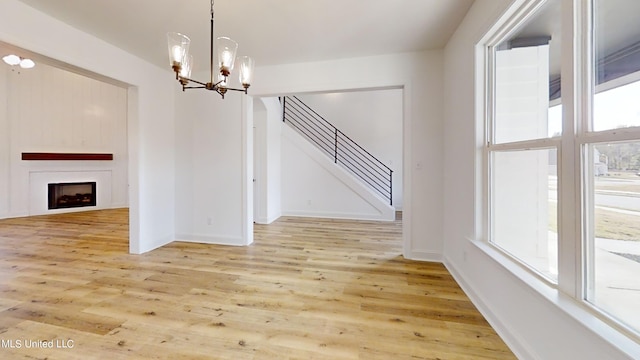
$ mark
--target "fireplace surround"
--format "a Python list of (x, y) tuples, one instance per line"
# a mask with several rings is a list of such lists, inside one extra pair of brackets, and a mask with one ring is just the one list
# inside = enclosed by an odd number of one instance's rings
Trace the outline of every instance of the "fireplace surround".
[[(113, 207), (112, 195), (113, 189), (112, 174), (112, 170), (86, 169), (75, 169), (55, 171), (29, 171), (28, 215), (41, 215), (82, 211), (94, 210)], [(64, 207), (53, 209), (49, 209), (49, 184), (74, 183), (90, 183), (95, 181), (96, 187), (94, 192), (95, 205), (91, 206), (73, 207)], [(75, 196), (77, 194), (85, 194), (91, 191), (80, 188), (61, 195)], [(54, 165), (48, 164), (51, 168)]]

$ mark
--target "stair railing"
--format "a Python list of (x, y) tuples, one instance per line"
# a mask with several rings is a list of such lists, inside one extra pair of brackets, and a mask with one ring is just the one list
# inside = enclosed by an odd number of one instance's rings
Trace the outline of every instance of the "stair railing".
[(322, 151), (332, 158), (334, 163), (340, 165), (359, 178), (372, 189), (393, 205), (392, 196), (392, 177), (393, 171), (381, 161), (371, 154), (295, 96), (285, 96), (281, 98), (283, 109), (283, 122), (287, 123), (299, 133), (313, 143)]

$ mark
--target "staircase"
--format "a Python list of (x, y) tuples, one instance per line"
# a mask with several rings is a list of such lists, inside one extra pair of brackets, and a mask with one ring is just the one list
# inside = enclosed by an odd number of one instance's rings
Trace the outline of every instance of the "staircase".
[(393, 205), (392, 196), (392, 177), (393, 171), (383, 163), (321, 116), (295, 96), (286, 96), (281, 98), (283, 109), (283, 121), (312, 143), (325, 154), (332, 161), (356, 177), (363, 183), (391, 206)]

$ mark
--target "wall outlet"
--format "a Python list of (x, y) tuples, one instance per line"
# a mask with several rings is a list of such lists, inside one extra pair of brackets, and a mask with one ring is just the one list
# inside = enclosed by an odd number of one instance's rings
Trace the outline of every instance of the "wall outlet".
[(213, 218), (209, 217), (207, 219), (207, 225), (212, 225), (212, 219)]

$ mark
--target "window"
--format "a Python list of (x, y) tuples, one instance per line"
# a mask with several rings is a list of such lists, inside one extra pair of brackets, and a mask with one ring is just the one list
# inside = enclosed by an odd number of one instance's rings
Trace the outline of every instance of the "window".
[(584, 266), (586, 272), (583, 298), (597, 308), (635, 331), (640, 333), (640, 101), (640, 27), (635, 16), (628, 12), (640, 11), (638, 1), (593, 0), (593, 61), (591, 65), (593, 80), (589, 93), (592, 99), (592, 112), (584, 118), (586, 132), (579, 134), (583, 150), (583, 182), (585, 186), (583, 206), (585, 215), (584, 224), (585, 253)]
[[(637, 20), (640, 4), (638, 0), (585, 0), (572, 2), (575, 8), (561, 7), (562, 0), (533, 0), (525, 2), (485, 43), (487, 71), (487, 101), (485, 161), (486, 167), (486, 238), (488, 242), (552, 286), (589, 305), (595, 314), (640, 339), (640, 24)], [(576, 12), (575, 33), (562, 33), (561, 20), (574, 17), (566, 11)]]
[(552, 0), (533, 12), (532, 16), (508, 35), (489, 48), (494, 78), (492, 85), (492, 113), (488, 137), (488, 158), (490, 165), (490, 227), (489, 241), (525, 265), (552, 282), (557, 281), (557, 152), (559, 140), (549, 140), (562, 134), (556, 111), (550, 109), (551, 81), (560, 76), (559, 47), (555, 38), (541, 26), (548, 21), (549, 16), (559, 9), (560, 0)]
[(555, 149), (536, 149), (534, 150), (492, 151), (491, 156), (492, 178), (492, 228), (492, 242), (542, 275), (554, 282), (557, 278), (557, 212), (556, 167), (551, 164), (550, 158), (555, 158)]

